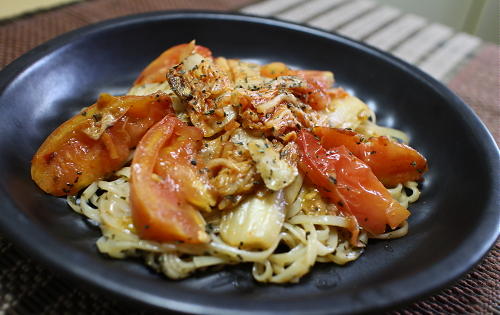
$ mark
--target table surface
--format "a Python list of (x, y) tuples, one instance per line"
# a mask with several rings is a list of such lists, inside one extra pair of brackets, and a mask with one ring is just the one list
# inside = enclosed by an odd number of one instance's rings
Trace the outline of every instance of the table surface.
[[(0, 22), (0, 69), (36, 46), (58, 35), (83, 26), (110, 18), (132, 14), (160, 10), (183, 9), (200, 9), (230, 11), (277, 18), (304, 24), (341, 34), (379, 48), (415, 65), (444, 83), (464, 100), (479, 116), (489, 129), (498, 144), (500, 140), (500, 47), (464, 33), (458, 33), (444, 25), (433, 23), (420, 16), (405, 13), (393, 7), (383, 6), (372, 0), (211, 0), (207, 1), (159, 0), (91, 0)], [(41, 313), (106, 314), (132, 313), (113, 300), (101, 297), (87, 289), (75, 287), (73, 283), (49, 271), (13, 245), (10, 241), (0, 236), (0, 313), (21, 314)], [(448, 313), (500, 313), (500, 277), (499, 242), (479, 265), (452, 285), (431, 296), (390, 312), (394, 314)]]

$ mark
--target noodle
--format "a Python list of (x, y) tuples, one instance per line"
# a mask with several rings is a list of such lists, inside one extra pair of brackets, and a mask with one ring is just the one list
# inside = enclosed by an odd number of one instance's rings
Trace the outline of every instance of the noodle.
[[(345, 217), (333, 215), (317, 215), (305, 214), (300, 207), (304, 193), (303, 189), (298, 192), (294, 202), (286, 206), (286, 217), (278, 242), (266, 250), (255, 251), (241, 249), (226, 243), (219, 237), (217, 221), (211, 222), (213, 228), (210, 234), (211, 241), (205, 245), (194, 245), (167, 243), (160, 243), (140, 239), (135, 233), (131, 217), (131, 211), (128, 201), (130, 167), (125, 167), (114, 174), (120, 178), (110, 181), (101, 181), (94, 183), (85, 189), (78, 200), (68, 196), (68, 203), (72, 209), (98, 223), (103, 235), (97, 241), (98, 250), (115, 258), (124, 258), (128, 256), (143, 256), (148, 265), (173, 279), (185, 278), (197, 270), (217, 265), (229, 265), (241, 263), (253, 263), (252, 274), (256, 281), (277, 283), (296, 282), (317, 262), (326, 263), (331, 262), (341, 265), (358, 258), (364, 250), (360, 247), (353, 247), (343, 235), (348, 223)], [(403, 205), (414, 202), (418, 199), (420, 193), (415, 182), (409, 182), (389, 190), (394, 198)], [(390, 239), (405, 236), (408, 230), (408, 225), (406, 221), (402, 226), (394, 231), (378, 235), (361, 234), (360, 240), (365, 244), (367, 237), (377, 239)], [(288, 250), (275, 253), (280, 244)], [(413, 193), (408, 196), (404, 188), (410, 189)]]

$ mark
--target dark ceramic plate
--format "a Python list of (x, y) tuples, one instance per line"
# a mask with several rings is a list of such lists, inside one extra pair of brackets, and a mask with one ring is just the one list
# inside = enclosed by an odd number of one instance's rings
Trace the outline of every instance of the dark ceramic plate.
[[(415, 68), (386, 54), (345, 38), (302, 26), (254, 17), (202, 12), (172, 12), (133, 16), (101, 23), (69, 33), (36, 48), (7, 67), (0, 73), (0, 188), (1, 208), (0, 225), (5, 234), (32, 255), (60, 272), (133, 302), (166, 309), (187, 312), (221, 314), (261, 311), (283, 313), (343, 313), (387, 309), (419, 298), (448, 284), (475, 265), (492, 245), (498, 235), (500, 186), (498, 149), (484, 126), (470, 108), (441, 84)], [(381, 124), (402, 129), (410, 135), (412, 145), (429, 159), (430, 170), (426, 175), (421, 199), (411, 207), (410, 234), (401, 240), (370, 242), (365, 253), (356, 261), (345, 266), (318, 264), (299, 284), (289, 285), (258, 284), (252, 280), (249, 265), (201, 273), (183, 281), (172, 281), (152, 272), (136, 260), (112, 260), (98, 253), (94, 244), (100, 232), (67, 207), (64, 199), (49, 196), (40, 191), (30, 179), (30, 159), (43, 140), (52, 130), (82, 107), (93, 103), (100, 92), (124, 93), (142, 68), (169, 46), (194, 39), (213, 50), (214, 54), (262, 62), (281, 61), (300, 68), (333, 70), (339, 84), (374, 106)]]

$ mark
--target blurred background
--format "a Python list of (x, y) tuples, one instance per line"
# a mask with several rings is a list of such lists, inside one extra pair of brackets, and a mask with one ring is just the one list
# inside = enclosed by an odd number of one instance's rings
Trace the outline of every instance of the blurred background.
[[(444, 24), (458, 31), (475, 35), (486, 41), (500, 44), (500, 28), (499, 24), (500, 8), (500, 0), (375, 0), (382, 5), (389, 5), (399, 9), (404, 12), (417, 14), (426, 18), (430, 21)], [(21, 15), (48, 9), (65, 4), (93, 0), (0, 0), (0, 20), (7, 19)], [(198, 0), (203, 2), (217, 0)]]

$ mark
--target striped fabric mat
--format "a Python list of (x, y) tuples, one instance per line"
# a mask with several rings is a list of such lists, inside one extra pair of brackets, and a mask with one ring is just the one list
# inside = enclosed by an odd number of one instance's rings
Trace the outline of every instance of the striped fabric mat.
[(459, 64), (471, 56), (481, 46), (482, 42), (478, 37), (463, 33), (457, 33), (447, 26), (431, 22), (420, 16), (405, 13), (393, 7), (379, 5), (378, 1), (370, 0), (266, 0), (241, 8), (242, 13), (276, 18), (288, 21), (304, 24), (328, 31), (332, 31), (353, 39), (359, 40), (396, 56), (418, 67), (439, 80), (448, 81)]

